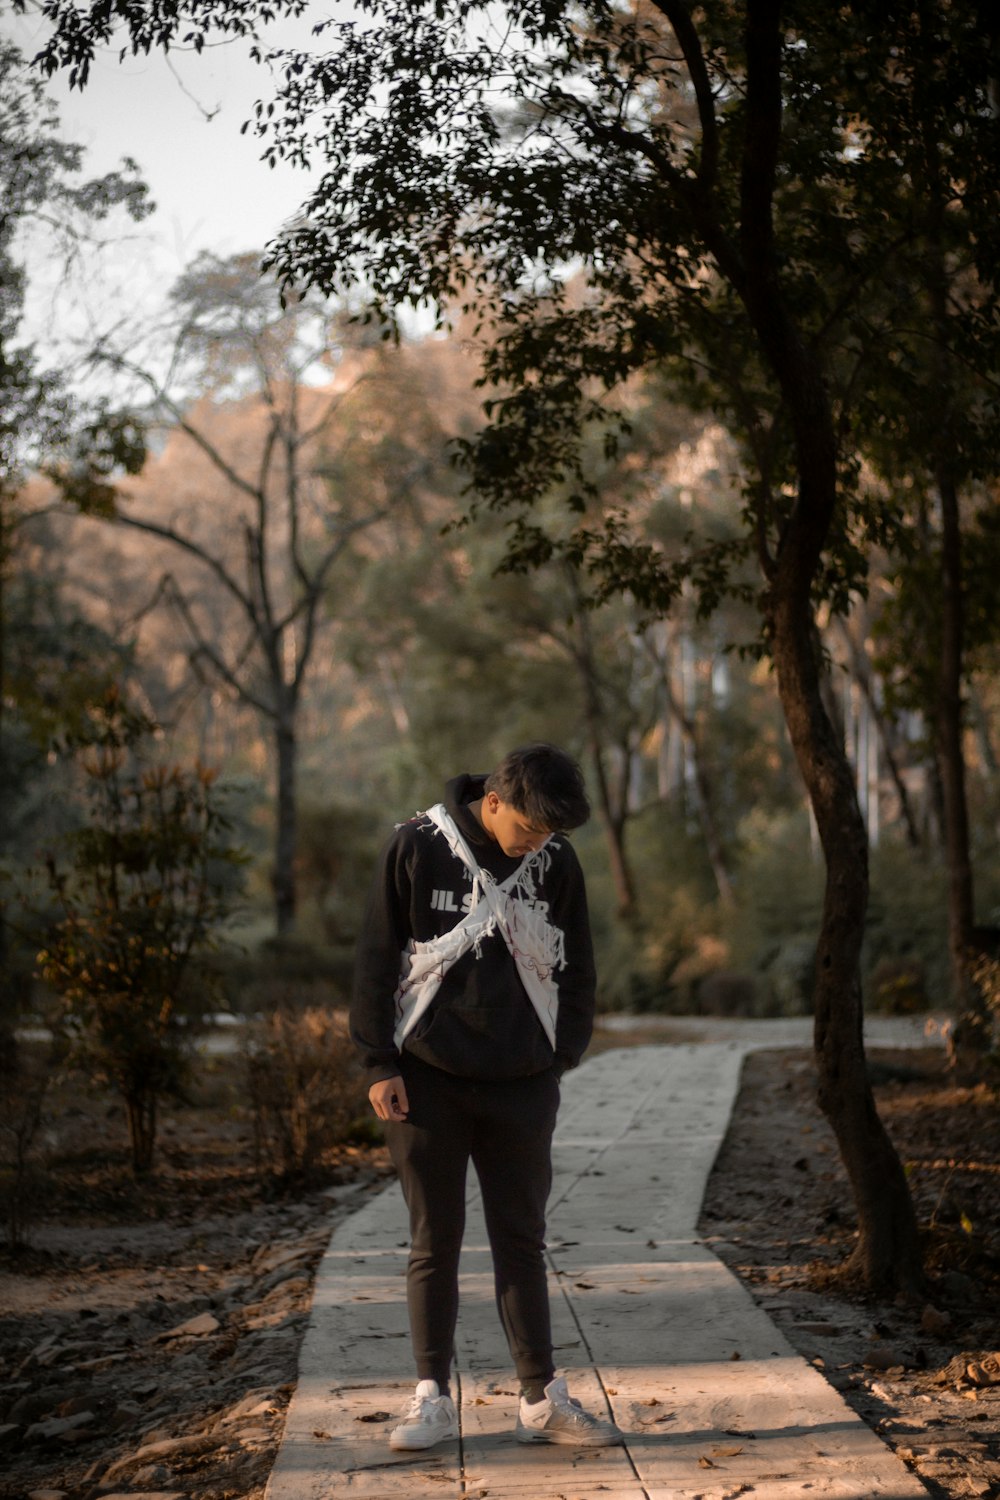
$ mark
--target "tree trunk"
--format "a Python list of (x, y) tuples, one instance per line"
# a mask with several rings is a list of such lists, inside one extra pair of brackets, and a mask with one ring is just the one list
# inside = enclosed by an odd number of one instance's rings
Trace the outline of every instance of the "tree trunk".
[(598, 816), (606, 836), (609, 862), (616, 898), (616, 913), (619, 919), (627, 925), (637, 923), (638, 913), (634, 882), (625, 848), (625, 815), (623, 810), (616, 811), (613, 805), (600, 746), (595, 736), (591, 733), (591, 757), (597, 789)]
[(820, 664), (808, 604), (800, 597), (775, 594), (773, 646), (781, 699), (795, 754), (810, 794), (826, 862), (826, 887), (816, 960), (814, 1044), (817, 1064), (819, 1102), (833, 1129), (850, 1179), (858, 1215), (859, 1239), (852, 1260), (872, 1292), (916, 1291), (923, 1281), (916, 1219), (902, 1165), (878, 1115), (867, 1074), (862, 1034), (863, 1016), (859, 963), (868, 899), (868, 846), (849, 761), (822, 704)]
[(682, 740), (690, 756), (694, 771), (694, 798), (699, 822), (721, 905), (728, 908), (734, 904), (733, 886), (715, 813), (712, 788), (694, 718), (690, 715), (671, 683), (669, 671), (664, 667), (661, 679), (670, 712), (679, 728)]
[(948, 927), (952, 1001), (957, 1023), (952, 1039), (956, 1049), (976, 1055), (990, 1050), (992, 1031), (991, 1020), (978, 983), (973, 978), (975, 909), (963, 737), (964, 728), (963, 681), (965, 661), (964, 585), (960, 510), (954, 456), (953, 412), (955, 401), (949, 355), (949, 323), (947, 273), (942, 245), (944, 211), (939, 190), (940, 166), (936, 144), (929, 145), (934, 187), (931, 196), (932, 259), (929, 268), (931, 303), (937, 339), (937, 383), (941, 404), (936, 473), (941, 520), (941, 637), (934, 711), (935, 751), (940, 781), (948, 882)]
[(854, 1261), (871, 1291), (914, 1289), (923, 1281), (916, 1219), (901, 1164), (877, 1114), (865, 1066), (859, 962), (868, 902), (868, 844), (850, 764), (823, 704), (821, 661), (812, 595), (837, 507), (837, 443), (827, 389), (816, 357), (803, 341), (782, 296), (771, 209), (781, 128), (781, 58), (783, 30), (778, 0), (749, 0), (746, 8), (747, 126), (741, 182), (741, 258), (733, 270), (763, 352), (778, 382), (793, 434), (798, 491), (793, 510), (782, 525), (776, 555), (766, 557), (766, 616), (781, 702), (793, 749), (811, 801), (826, 862), (826, 888), (816, 957), (814, 1034), (819, 1102), (834, 1131), (852, 1185), (860, 1233)]
[(296, 802), (297, 748), (294, 708), (286, 705), (276, 719), (275, 737), (277, 761), (277, 801), (274, 862), (272, 877), (277, 933), (279, 937), (289, 934), (294, 928), (296, 912), (296, 874), (297, 814)]
[(964, 987), (965, 959), (974, 923), (973, 879), (969, 847), (969, 829), (963, 745), (962, 673), (963, 669), (963, 616), (961, 539), (957, 491), (949, 475), (941, 473), (938, 483), (941, 512), (941, 562), (942, 614), (941, 645), (935, 708), (935, 742), (942, 794), (945, 845), (948, 871), (948, 925), (954, 999), (958, 999)]
[(141, 1177), (151, 1169), (155, 1145), (157, 1122), (157, 1097), (154, 1091), (147, 1090), (140, 1092), (126, 1094), (125, 1099), (126, 1112), (134, 1175)]
[(616, 897), (616, 915), (628, 926), (639, 920), (635, 885), (625, 848), (625, 830), (627, 818), (626, 794), (624, 784), (616, 801), (612, 796), (604, 756), (606, 722), (587, 608), (576, 572), (572, 567), (568, 572), (568, 579), (575, 606), (578, 644), (572, 653), (583, 687), (585, 719), (597, 792), (598, 815), (607, 839), (610, 866)]

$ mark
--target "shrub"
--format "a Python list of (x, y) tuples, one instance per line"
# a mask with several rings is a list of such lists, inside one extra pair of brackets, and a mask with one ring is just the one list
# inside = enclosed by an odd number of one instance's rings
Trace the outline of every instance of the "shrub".
[(366, 1108), (366, 1092), (361, 1069), (351, 1045), (345, 1013), (320, 1007), (302, 1008), (286, 999), (272, 1014), (250, 1026), (246, 1044), (246, 1067), (248, 1090), (253, 1112), (258, 1167), (286, 1176), (305, 1174), (316, 1166), (324, 1152), (347, 1138), (353, 1124)]
[(77, 1056), (100, 1078), (107, 1079), (124, 1100), (135, 1172), (147, 1171), (153, 1160), (158, 1099), (179, 1090), (185, 1073), (191, 1028), (182, 1024), (206, 1009), (207, 971), (198, 965), (231, 905), (240, 857), (228, 845), (228, 823), (220, 811), (213, 774), (199, 765), (192, 770), (144, 763), (140, 751), (156, 726), (111, 694), (93, 713), (89, 730), (74, 743), (87, 783), (90, 806), (89, 822), (67, 837), (68, 863), (49, 856), (48, 877), (59, 909), (38, 959), (42, 975), (59, 995)]
[(868, 1001), (870, 1008), (891, 1015), (906, 1015), (921, 1014), (930, 1008), (923, 966), (918, 960), (884, 957), (875, 964), (870, 977)]

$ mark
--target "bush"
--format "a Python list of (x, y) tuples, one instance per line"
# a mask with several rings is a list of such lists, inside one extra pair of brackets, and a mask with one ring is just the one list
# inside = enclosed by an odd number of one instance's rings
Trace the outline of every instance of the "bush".
[(892, 1008), (917, 1002), (916, 990), (922, 992), (918, 1010), (949, 1005), (951, 981), (947, 934), (947, 876), (939, 858), (916, 852), (890, 836), (871, 854), (871, 891), (863, 957), (866, 1001), (872, 1008)]
[(929, 1003), (923, 966), (918, 960), (884, 957), (875, 964), (871, 974), (868, 992), (868, 1008), (890, 1015), (911, 1015), (924, 1013), (929, 1007)]
[(271, 1015), (253, 1024), (247, 1037), (246, 1066), (248, 1090), (253, 1112), (258, 1168), (289, 1176), (303, 1175), (316, 1166), (325, 1151), (347, 1139), (356, 1120), (367, 1109), (367, 1097), (362, 1072), (349, 1037), (345, 1014), (322, 1007), (301, 1008), (286, 999)]
[(91, 725), (73, 743), (87, 783), (90, 816), (86, 824), (67, 837), (67, 858), (48, 857), (47, 868), (58, 911), (37, 958), (41, 974), (59, 995), (68, 1032), (74, 1036), (78, 1057), (114, 1086), (125, 1104), (135, 1172), (147, 1172), (153, 1160), (158, 1099), (180, 1090), (186, 1070), (190, 1031), (182, 1022), (209, 1008), (208, 973), (200, 964), (233, 903), (241, 858), (231, 847), (212, 771), (146, 764), (142, 752), (156, 726), (111, 694), (91, 711)]

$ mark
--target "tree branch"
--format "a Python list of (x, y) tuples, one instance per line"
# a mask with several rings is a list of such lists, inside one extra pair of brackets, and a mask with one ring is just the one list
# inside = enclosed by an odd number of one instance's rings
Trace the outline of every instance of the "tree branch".
[(239, 585), (222, 563), (197, 542), (172, 527), (122, 512), (118, 512), (117, 519), (119, 523), (148, 533), (170, 542), (195, 557), (212, 571), (245, 612), (255, 629), (260, 630), (260, 621), (253, 600)]

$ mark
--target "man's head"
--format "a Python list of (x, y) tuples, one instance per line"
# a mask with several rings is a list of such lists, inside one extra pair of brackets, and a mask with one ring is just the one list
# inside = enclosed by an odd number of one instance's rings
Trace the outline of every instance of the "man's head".
[(551, 833), (581, 826), (591, 815), (581, 771), (575, 761), (555, 746), (545, 743), (536, 743), (510, 751), (486, 780), (481, 812), (485, 830), (499, 843), (506, 854), (519, 857), (541, 847)]

